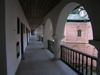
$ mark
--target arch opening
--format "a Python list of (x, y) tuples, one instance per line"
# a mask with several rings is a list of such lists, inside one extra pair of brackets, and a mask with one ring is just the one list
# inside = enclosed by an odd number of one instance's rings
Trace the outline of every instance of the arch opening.
[[(86, 11), (83, 6), (80, 6), (80, 4), (74, 2), (67, 4), (63, 9), (61, 12), (59, 17), (58, 20), (56, 32), (56, 36), (63, 36), (64, 33), (65, 38), (62, 39), (62, 45), (69, 46), (67, 47), (74, 48), (73, 46), (77, 46), (79, 47), (79, 51), (80, 51), (93, 56), (95, 55), (95, 57), (97, 57), (96, 53), (98, 53), (97, 50), (94, 51), (94, 47), (96, 49), (95, 47), (91, 45), (90, 45), (88, 41), (91, 40), (93, 40), (93, 36), (92, 25), (89, 17), (87, 12)], [(93, 63), (93, 67), (96, 67), (96, 63)], [(91, 62), (88, 62), (88, 66), (92, 65), (91, 64)], [(86, 64), (86, 63), (85, 59), (87, 58), (84, 58), (84, 64)], [(90, 49), (88, 50), (87, 51), (87, 47), (88, 45)], [(94, 54), (93, 53), (93, 52), (97, 52)], [(75, 8), (78, 7), (80, 8)], [(82, 56), (80, 57), (82, 58)], [(65, 60), (67, 60), (66, 58)], [(82, 59), (81, 60), (82, 63)], [(90, 59), (89, 61), (91, 61)], [(75, 64), (77, 64), (76, 62)], [(89, 53), (90, 52), (92, 53)]]
[(53, 40), (52, 34), (53, 36), (53, 29), (52, 22), (50, 18), (48, 18), (45, 24), (45, 30), (43, 31), (45, 31), (43, 40), (44, 44), (44, 48), (47, 48), (48, 46), (48, 40), (52, 40), (51, 41)]

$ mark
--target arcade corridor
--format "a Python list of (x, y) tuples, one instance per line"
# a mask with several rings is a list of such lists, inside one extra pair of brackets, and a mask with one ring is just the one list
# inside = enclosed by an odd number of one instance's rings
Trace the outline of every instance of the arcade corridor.
[[(56, 60), (61, 58), (61, 51), (62, 51), (61, 41), (64, 37), (63, 32), (64, 34), (64, 30), (65, 24), (67, 20), (68, 15), (76, 8), (82, 6), (84, 7), (88, 14), (91, 21), (91, 23), (93, 31), (93, 39), (88, 41), (88, 43), (94, 46), (98, 51), (98, 58), (91, 58), (91, 75), (94, 75), (92, 74), (93, 68), (92, 64), (93, 65), (92, 59), (94, 59), (99, 63), (96, 63), (97, 69), (96, 67), (97, 73), (97, 75), (100, 75), (100, 32), (99, 34), (100, 30), (100, 4), (99, 0), (74, 0), (76, 1), (70, 0), (0, 0), (0, 36), (0, 61), (0, 75), (76, 75), (76, 74), (74, 71), (66, 65), (60, 60)], [(54, 51), (54, 55), (50, 52), (47, 49), (49, 45), (48, 44), (48, 40), (54, 41), (53, 47)], [(36, 41), (38, 40), (35, 36), (31, 36), (31, 31), (34, 30), (37, 37), (43, 37), (43, 45), (40, 41)], [(88, 57), (90, 56), (85, 55), (87, 58), (86, 71), (86, 74), (85, 75), (88, 73)], [(79, 69), (78, 69), (80, 73), (80, 65), (81, 63), (80, 58), (79, 59)], [(83, 8), (80, 12), (81, 13), (77, 16), (83, 17), (82, 16), (81, 12), (83, 11)], [(76, 59), (77, 57), (77, 55), (80, 57), (81, 57), (80, 52), (79, 55), (77, 53), (76, 55)], [(83, 67), (84, 63), (84, 60), (82, 60), (83, 62), (82, 67), (85, 68)], [(24, 53), (25, 60), (24, 58), (22, 61), (23, 56)], [(84, 71), (85, 73), (85, 71), (86, 70), (82, 69), (82, 73)], [(79, 26), (77, 29), (80, 30)], [(76, 52), (73, 51), (74, 56), (75, 54), (74, 53)], [(66, 59), (64, 56), (63, 58), (66, 60)], [(66, 51), (68, 54), (69, 57), (69, 53)], [(74, 57), (72, 57), (73, 59), (74, 62)], [(74, 67), (74, 63), (73, 61), (73, 65)], [(84, 56), (84, 54), (83, 55), (82, 59)], [(78, 37), (79, 39), (81, 38), (79, 37)], [(76, 62), (77, 62), (77, 58), (76, 60)], [(77, 67), (76, 65), (75, 69)], [(75, 74), (71, 74), (74, 73), (75, 73)]]
[(53, 55), (49, 50), (45, 49), (43, 49), (43, 44), (40, 42), (36, 40), (38, 39), (34, 36), (31, 36), (29, 43), (29, 44), (26, 49), (26, 51), (24, 55), (25, 59), (22, 60), (20, 64), (16, 73), (16, 75), (77, 75), (74, 71), (65, 64), (60, 60), (55, 60), (53, 59)]

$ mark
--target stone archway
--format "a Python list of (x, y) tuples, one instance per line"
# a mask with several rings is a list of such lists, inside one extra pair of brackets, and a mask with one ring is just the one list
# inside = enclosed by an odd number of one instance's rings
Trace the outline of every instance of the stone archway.
[[(55, 49), (54, 47), (55, 51), (54, 53), (55, 53), (54, 57), (58, 59), (59, 57), (60, 59), (60, 44), (62, 39), (64, 35), (63, 36), (64, 32), (63, 33), (64, 30), (66, 19), (71, 11), (76, 7), (80, 5), (79, 3), (72, 2), (68, 4), (62, 9), (62, 10), (59, 16), (56, 29), (55, 40), (55, 47), (54, 45)], [(99, 22), (98, 21), (98, 19), (93, 20), (93, 18), (92, 14), (93, 16), (93, 13), (90, 13), (88, 6), (89, 5), (85, 5), (87, 6), (87, 10), (89, 11), (89, 15), (92, 16), (92, 17), (89, 18), (92, 18), (91, 20), (93, 24), (92, 23), (93, 29), (93, 34), (94, 38), (93, 36), (94, 40), (95, 41), (90, 41), (91, 44), (95, 45), (97, 49), (100, 49), (100, 45), (99, 47), (100, 43), (100, 42), (96, 40), (99, 40), (100, 38), (99, 39), (100, 35), (99, 36), (98, 31), (100, 31), (98, 27), (99, 27), (98, 23), (96, 26), (94, 25)], [(100, 59), (99, 61), (100, 55), (100, 50), (99, 52), (98, 58), (99, 56), (98, 60), (98, 64), (99, 62), (98, 66), (97, 70), (98, 70), (100, 69), (99, 65), (100, 67)], [(97, 71), (97, 73), (99, 75), (100, 73), (99, 71)], [(97, 14), (95, 17), (96, 19)]]
[(43, 41), (44, 45), (44, 48), (47, 48), (48, 46), (48, 40), (53, 40), (52, 35), (53, 35), (53, 31), (51, 19), (49, 18), (48, 18), (45, 24), (45, 28), (44, 32), (45, 30), (44, 35)]
[(59, 16), (56, 29), (56, 36), (63, 36), (65, 24), (66, 22), (66, 20), (71, 11), (76, 7), (80, 5), (79, 3), (72, 2), (68, 4), (67, 4), (62, 10)]
[(57, 24), (55, 38), (54, 36), (55, 41), (54, 46), (55, 44), (54, 48), (55, 46), (54, 51), (55, 49), (54, 54), (54, 58), (59, 59), (60, 59), (60, 55), (61, 51), (60, 53), (60, 47), (61, 41), (64, 36), (63, 33), (64, 35), (64, 29), (66, 21), (67, 18), (71, 11), (76, 7), (80, 5), (81, 4), (73, 2), (68, 4), (67, 4), (62, 10), (58, 18)]

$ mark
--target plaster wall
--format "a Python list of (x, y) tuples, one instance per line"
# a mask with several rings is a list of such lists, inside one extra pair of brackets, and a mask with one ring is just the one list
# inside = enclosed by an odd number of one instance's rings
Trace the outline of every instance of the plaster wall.
[[(27, 21), (20, 5), (18, 1), (19, 0), (5, 0), (5, 6), (6, 8), (5, 9), (6, 13), (5, 11), (6, 17), (5, 15), (6, 19), (4, 20), (6, 20), (5, 24), (6, 22), (6, 52), (7, 56), (6, 54), (7, 60), (7, 75), (15, 75), (15, 73), (20, 62), (21, 58), (21, 38), (20, 34), (17, 34), (17, 16), (20, 20), (25, 26), (26, 27), (30, 30), (30, 29), (29, 25)], [(19, 40), (19, 44), (20, 48), (19, 46), (20, 50), (20, 55), (17, 59), (16, 52), (16, 42), (18, 42)], [(26, 37), (26, 29), (25, 32), (23, 36), (24, 38), (23, 37), (24, 41), (23, 40), (24, 43), (24, 50), (25, 52), (26, 44), (26, 40), (27, 42)]]
[(31, 36), (29, 32), (28, 34), (28, 41), (29, 43), (30, 36)]
[(26, 27), (24, 27), (25, 33), (23, 35), (23, 43), (24, 53), (27, 45), (27, 38)]

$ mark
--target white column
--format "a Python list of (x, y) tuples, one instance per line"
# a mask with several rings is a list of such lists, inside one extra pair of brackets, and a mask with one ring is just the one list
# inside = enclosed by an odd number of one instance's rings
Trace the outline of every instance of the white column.
[(97, 75), (100, 75), (100, 41), (90, 40), (89, 43), (93, 45), (97, 48), (98, 52), (98, 59), (97, 62), (98, 60), (97, 69)]
[(61, 54), (61, 50), (60, 46), (61, 44), (61, 40), (65, 37), (63, 35), (61, 36), (54, 36), (54, 59), (60, 59)]
[[(43, 25), (41, 25), (41, 27), (40, 36), (43, 37)], [(42, 39), (43, 38), (40, 38), (40, 42)]]
[(43, 25), (41, 25), (41, 36), (43, 36)]

